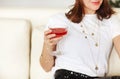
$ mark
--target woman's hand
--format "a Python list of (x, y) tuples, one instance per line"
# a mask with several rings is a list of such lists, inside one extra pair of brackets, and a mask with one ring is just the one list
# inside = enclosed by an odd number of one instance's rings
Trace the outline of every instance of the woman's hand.
[(52, 30), (48, 29), (50, 30), (46, 30), (44, 33), (44, 42), (47, 46), (48, 49), (53, 49), (53, 51), (56, 45), (62, 38), (62, 36), (60, 37), (56, 37), (56, 35), (55, 34), (51, 34)]
[(42, 53), (40, 57), (40, 63), (43, 69), (47, 72), (51, 70), (55, 63), (55, 56), (53, 56), (49, 53), (53, 53), (51, 52), (56, 50), (56, 45), (61, 38), (62, 40), (62, 37), (55, 37), (56, 35), (55, 34), (51, 34), (52, 30), (46, 30), (44, 33), (44, 43)]

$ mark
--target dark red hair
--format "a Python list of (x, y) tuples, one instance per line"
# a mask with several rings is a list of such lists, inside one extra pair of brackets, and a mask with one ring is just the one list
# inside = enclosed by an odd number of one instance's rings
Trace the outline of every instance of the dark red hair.
[[(75, 23), (80, 23), (82, 20), (85, 14), (83, 0), (76, 0), (76, 1), (72, 9), (67, 13), (66, 12), (66, 17), (70, 20)], [(115, 13), (115, 10), (114, 12), (108, 2), (108, 0), (103, 0), (103, 2), (100, 7), (96, 12), (97, 16), (99, 20), (107, 19), (111, 17), (111, 15)]]

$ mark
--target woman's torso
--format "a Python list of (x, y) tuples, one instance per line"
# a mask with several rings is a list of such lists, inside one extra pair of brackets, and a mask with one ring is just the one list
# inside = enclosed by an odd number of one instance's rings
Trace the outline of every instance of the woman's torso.
[[(59, 14), (55, 16), (54, 16), (52, 20), (54, 22), (50, 24), (57, 25), (64, 25), (68, 26), (68, 30), (67, 35), (64, 36), (62, 40), (61, 39), (57, 45), (57, 51), (59, 50), (61, 53), (61, 55), (58, 55), (56, 56), (55, 65), (52, 70), (53, 72), (58, 69), (66, 69), (82, 73), (92, 76), (104, 76), (104, 75), (107, 71), (107, 64), (110, 52), (113, 44), (112, 45), (112, 40), (111, 27), (108, 19), (102, 21), (98, 20), (95, 14), (93, 15), (85, 15), (85, 16), (81, 23), (74, 23), (68, 20), (65, 16), (65, 14)], [(100, 44), (97, 46), (95, 46), (96, 41), (97, 42)], [(98, 66), (98, 70), (95, 69), (96, 65)], [(83, 33), (83, 32), (85, 29), (87, 33)], [(87, 35), (87, 40), (86, 38)], [(92, 34), (94, 35), (91, 35)]]

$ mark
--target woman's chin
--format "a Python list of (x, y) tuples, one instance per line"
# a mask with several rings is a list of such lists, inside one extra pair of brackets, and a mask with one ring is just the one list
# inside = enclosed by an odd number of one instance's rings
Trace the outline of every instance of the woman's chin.
[(93, 8), (91, 9), (95, 11), (99, 9), (99, 7), (93, 7)]

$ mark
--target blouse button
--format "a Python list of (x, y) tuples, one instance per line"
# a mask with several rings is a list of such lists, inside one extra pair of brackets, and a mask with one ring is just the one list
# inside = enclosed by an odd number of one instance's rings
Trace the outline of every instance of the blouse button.
[(94, 36), (94, 33), (91, 33), (92, 36)]
[(87, 39), (87, 36), (84, 37)]

